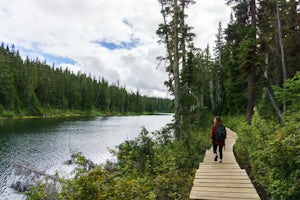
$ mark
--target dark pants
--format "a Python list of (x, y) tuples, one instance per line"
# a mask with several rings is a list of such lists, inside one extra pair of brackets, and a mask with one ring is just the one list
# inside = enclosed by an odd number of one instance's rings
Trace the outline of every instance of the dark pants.
[(221, 160), (222, 158), (222, 151), (223, 147), (224, 146), (213, 143), (213, 153), (217, 153), (217, 148), (219, 148), (219, 154)]

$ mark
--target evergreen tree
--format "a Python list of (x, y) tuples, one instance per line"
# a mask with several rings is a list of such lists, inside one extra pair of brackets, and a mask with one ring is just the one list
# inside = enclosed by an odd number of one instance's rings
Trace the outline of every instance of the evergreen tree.
[[(247, 87), (242, 89), (245, 91), (238, 91), (246, 94), (246, 119), (249, 124), (253, 113), (253, 108), (255, 104), (255, 88), (256, 76), (258, 65), (257, 67), (256, 49), (257, 43), (256, 39), (257, 31), (256, 4), (256, 0), (230, 0), (226, 3), (231, 4), (235, 3), (235, 6), (233, 8), (235, 13), (236, 21), (229, 25), (227, 31), (226, 29), (228, 39), (231, 43), (230, 51), (232, 55), (228, 64), (237, 66), (234, 68), (239, 68), (239, 71), (243, 73), (238, 77), (245, 76), (241, 78), (246, 80)], [(238, 78), (237, 76), (233, 76), (234, 71), (231, 70), (230, 78)], [(228, 91), (227, 94), (231, 95), (232, 91)], [(234, 84), (233, 82), (228, 85)], [(233, 86), (232, 89), (237, 86)], [(227, 97), (227, 100), (231, 99)]]
[(215, 82), (216, 86), (215, 86), (216, 106), (216, 114), (219, 115), (220, 115), (221, 112), (224, 111), (223, 106), (224, 100), (223, 96), (224, 92), (224, 81), (225, 81), (224, 77), (225, 77), (223, 65), (224, 61), (224, 38), (223, 33), (222, 26), (221, 22), (219, 22), (218, 31), (216, 35), (216, 39), (215, 44), (214, 53), (215, 58), (214, 61), (215, 77), (216, 75)]
[[(11, 67), (13, 54), (10, 51), (8, 47), (5, 50), (3, 42), (0, 49), (0, 101), (3, 107), (3, 109), (14, 109), (14, 103), (16, 99), (16, 92), (14, 82), (15, 82), (14, 77), (13, 71), (9, 68)], [(0, 110), (1, 112), (1, 108), (0, 106)]]
[(164, 57), (160, 57), (161, 61), (167, 61), (167, 66), (166, 70), (169, 74), (169, 80), (165, 82), (168, 87), (170, 92), (174, 95), (175, 119), (175, 132), (176, 138), (180, 138), (181, 134), (180, 132), (183, 122), (184, 117), (182, 104), (183, 98), (181, 93), (182, 87), (180, 80), (180, 73), (181, 69), (185, 68), (187, 55), (188, 50), (187, 47), (191, 47), (191, 42), (194, 35), (190, 32), (191, 28), (185, 23), (185, 16), (186, 18), (185, 9), (187, 6), (195, 2), (192, 0), (158, 0), (161, 5), (161, 11), (163, 18), (163, 23), (160, 24), (157, 33), (160, 38), (160, 42), (165, 44), (166, 48), (167, 55)]

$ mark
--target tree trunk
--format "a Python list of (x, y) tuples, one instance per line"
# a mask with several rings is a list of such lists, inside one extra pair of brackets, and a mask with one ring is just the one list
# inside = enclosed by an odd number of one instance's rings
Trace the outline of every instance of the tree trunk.
[(216, 88), (215, 92), (216, 96), (216, 107), (218, 107), (221, 105), (222, 99), (222, 89), (221, 85), (222, 71), (222, 60), (221, 62), (222, 56), (222, 26), (221, 22), (219, 22), (219, 26), (217, 35), (215, 36), (217, 37), (216, 44), (216, 55), (215, 55), (218, 59), (217, 71), (216, 74), (217, 81), (216, 82)]
[(221, 85), (222, 79), (221, 81), (223, 71), (222, 68), (221, 56), (221, 52), (220, 50), (219, 57), (219, 69), (217, 75), (217, 80), (218, 78), (217, 83), (217, 106), (220, 106), (222, 102), (222, 89)]
[[(248, 82), (247, 91), (247, 101), (246, 116), (246, 120), (248, 124), (251, 124), (251, 120), (253, 113), (253, 109), (255, 101), (255, 85), (256, 69), (256, 65), (255, 61), (256, 60), (252, 59), (249, 64), (249, 74), (247, 78), (247, 84)], [(252, 36), (252, 46), (250, 54), (251, 56), (252, 54), (254, 59), (256, 53), (256, 2), (255, 0), (251, 0), (250, 3), (251, 24), (251, 31), (253, 31)]]
[[(281, 122), (285, 122), (284, 116), (282, 114), (276, 102), (272, 91), (271, 90), (270, 86), (269, 85), (265, 85), (267, 86), (263, 87), (264, 93), (265, 91), (268, 95), (277, 114), (281, 121)], [(267, 81), (268, 79), (268, 70), (269, 60), (269, 56), (267, 52), (265, 55), (265, 64), (266, 68), (265, 66), (264, 76)]]
[(250, 69), (250, 73), (247, 78), (248, 85), (247, 88), (247, 103), (246, 116), (246, 120), (248, 124), (251, 124), (251, 121), (253, 113), (253, 109), (255, 101), (255, 91), (254, 93), (255, 85), (255, 70), (256, 72), (255, 65), (252, 63), (251, 62)]
[[(281, 20), (280, 22), (279, 9), (278, 3), (276, 0), (276, 12), (277, 18), (278, 32), (279, 46), (280, 44), (281, 58), (282, 67), (283, 77), (283, 85), (284, 89), (286, 89), (284, 83), (286, 82), (287, 76), (287, 71), (285, 61), (284, 49), (283, 44), (282, 37)], [(286, 103), (284, 99), (283, 104), (283, 111), (286, 111)]]
[(181, 121), (181, 117), (180, 98), (180, 90), (179, 71), (179, 51), (178, 46), (179, 48), (178, 29), (179, 18), (178, 13), (178, 5), (177, 0), (173, 1), (174, 10), (174, 14), (173, 18), (174, 22), (173, 27), (173, 46), (174, 60), (173, 64), (174, 92), (175, 113), (175, 127), (176, 125), (175, 134), (176, 138), (180, 138)]
[(185, 68), (186, 66), (186, 49), (185, 42), (187, 34), (187, 31), (185, 27), (185, 13), (184, 15), (185, 11), (185, 0), (182, 0), (181, 5), (181, 9), (180, 13), (181, 11), (180, 18), (180, 28), (182, 33), (181, 40), (182, 57), (182, 68)]
[(280, 110), (278, 106), (277, 105), (276, 100), (275, 102), (274, 96), (272, 92), (269, 87), (267, 87), (267, 86), (263, 88), (265, 92), (267, 92), (268, 95), (277, 114), (281, 121), (281, 122), (285, 122), (285, 119)]
[(20, 167), (30, 172), (40, 175), (44, 176), (48, 178), (50, 178), (55, 181), (57, 181), (57, 177), (53, 175), (48, 174), (42, 171), (40, 171), (24, 164), (20, 162), (14, 161), (12, 161), (12, 164), (15, 166)]
[(210, 98), (211, 104), (211, 108), (213, 112), (215, 111), (215, 107), (214, 92), (214, 87), (213, 82), (211, 79), (209, 82), (209, 88)]

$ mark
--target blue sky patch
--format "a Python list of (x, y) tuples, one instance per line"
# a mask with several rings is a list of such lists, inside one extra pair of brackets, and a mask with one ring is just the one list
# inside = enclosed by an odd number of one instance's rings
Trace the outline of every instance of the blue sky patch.
[(22, 46), (16, 46), (15, 49), (18, 50), (19, 50), (20, 54), (24, 60), (27, 56), (31, 59), (35, 61), (37, 57), (41, 62), (44, 62), (46, 59), (46, 63), (51, 66), (54, 64), (54, 66), (57, 66), (63, 63), (66, 64), (70, 64), (74, 65), (76, 62), (73, 60), (69, 58), (60, 56), (56, 56), (49, 54), (43, 53), (41, 50), (40, 52), (34, 43), (33, 45), (36, 50), (33, 50), (21, 47)]
[(97, 43), (106, 48), (110, 50), (121, 49), (131, 49), (137, 46), (139, 42), (139, 39), (133, 39), (129, 42), (122, 42), (119, 44), (114, 43), (112, 42), (108, 42), (104, 40), (105, 41), (97, 42)]
[(129, 50), (136, 47), (139, 43), (139, 39), (135, 38), (131, 38), (130, 42), (121, 42), (117, 44), (117, 43), (110, 42), (106, 40), (101, 41), (99, 42), (95, 42), (106, 48), (110, 50), (121, 49), (127, 49)]
[(54, 62), (55, 67), (56, 66), (63, 63), (66, 64), (70, 64), (74, 65), (76, 62), (74, 60), (64, 57), (56, 56), (48, 54), (43, 54), (44, 58), (45, 57), (47, 64), (52, 65)]

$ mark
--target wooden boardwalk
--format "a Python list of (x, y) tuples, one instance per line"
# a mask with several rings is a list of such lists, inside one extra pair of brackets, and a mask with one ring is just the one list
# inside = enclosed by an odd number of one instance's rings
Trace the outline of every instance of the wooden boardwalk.
[(232, 200), (260, 199), (258, 194), (248, 176), (245, 170), (240, 168), (234, 156), (233, 150), (233, 146), (235, 142), (236, 138), (236, 133), (227, 128), (226, 127), (227, 135), (225, 150), (223, 150), (223, 162), (221, 163), (214, 161), (214, 157), (212, 148), (206, 151), (204, 159), (202, 163), (201, 162), (198, 169), (196, 172), (193, 184), (190, 195), (190, 199), (197, 200), (209, 199), (220, 200), (225, 200), (234, 199)]

